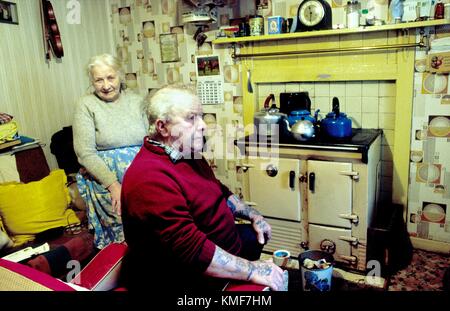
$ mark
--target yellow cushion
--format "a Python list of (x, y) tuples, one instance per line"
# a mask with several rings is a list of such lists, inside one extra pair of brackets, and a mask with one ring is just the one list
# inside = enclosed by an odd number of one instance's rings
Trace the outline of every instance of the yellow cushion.
[(66, 186), (67, 180), (64, 170), (59, 169), (53, 171), (46, 177), (39, 181), (24, 184), (13, 182), (0, 184), (0, 216), (9, 235), (13, 240), (15, 246), (20, 245), (34, 239), (36, 234), (49, 229), (79, 223), (79, 220), (74, 211), (67, 208), (70, 202), (70, 198), (68, 190)]

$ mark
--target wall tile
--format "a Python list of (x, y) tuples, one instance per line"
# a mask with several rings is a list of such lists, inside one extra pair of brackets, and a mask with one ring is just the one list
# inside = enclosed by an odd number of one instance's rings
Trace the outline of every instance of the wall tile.
[(379, 95), (379, 91), (378, 82), (376, 81), (364, 81), (362, 84), (362, 96), (370, 97), (371, 96), (378, 97)]
[(359, 81), (354, 81), (356, 82), (350, 81), (348, 82), (346, 82), (346, 96), (349, 97), (361, 97), (362, 95), (362, 83)]
[(362, 101), (361, 97), (346, 97), (345, 101), (346, 103), (346, 111), (349, 113), (361, 113), (362, 111)]
[(365, 128), (370, 128), (374, 129), (378, 128), (378, 117), (379, 119), (378, 113), (363, 113), (362, 116), (362, 127)]
[(389, 81), (380, 81), (379, 84), (379, 96), (382, 97), (395, 97), (396, 95), (396, 87), (395, 82)]
[(344, 82), (330, 82), (330, 97), (338, 97), (340, 100), (340, 97), (345, 97), (346, 95), (346, 83)]
[(362, 112), (365, 113), (378, 113), (379, 99), (378, 97), (364, 97), (363, 95), (362, 100)]
[(315, 96), (325, 96), (329, 97), (330, 95), (330, 87), (329, 82), (324, 82), (322, 83), (316, 83), (315, 86)]
[(380, 114), (379, 117), (379, 128), (393, 130), (395, 127), (395, 114)]
[(395, 97), (380, 97), (379, 100), (379, 112), (382, 113), (395, 113), (395, 106), (396, 102), (395, 101)]

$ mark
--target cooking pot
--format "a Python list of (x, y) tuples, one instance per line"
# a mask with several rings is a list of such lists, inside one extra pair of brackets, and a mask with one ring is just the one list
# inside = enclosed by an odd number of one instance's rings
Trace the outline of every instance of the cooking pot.
[(292, 126), (298, 121), (301, 120), (307, 120), (313, 123), (315, 125), (318, 119), (318, 114), (320, 110), (319, 109), (315, 111), (314, 118), (311, 114), (310, 116), (310, 111), (306, 110), (296, 110), (291, 112), (288, 117), (289, 125)]
[(292, 127), (289, 126), (289, 124), (288, 120), (285, 120), (287, 130), (291, 133), (294, 138), (299, 141), (306, 141), (314, 137), (315, 135), (315, 130), (314, 125), (311, 121), (307, 120), (300, 120), (296, 121)]
[[(259, 112), (255, 113), (254, 118), (254, 124), (256, 128), (258, 135), (263, 136), (274, 136), (279, 135), (282, 125), (284, 128), (284, 123), (282, 123), (282, 120), (286, 119), (287, 115), (283, 113), (280, 113), (274, 102), (275, 98), (274, 94), (270, 94), (266, 99), (264, 103), (264, 108)], [(272, 104), (269, 108), (269, 104), (272, 100)]]
[(339, 101), (337, 97), (333, 97), (333, 108), (332, 112), (328, 113), (325, 119), (321, 119), (321, 132), (330, 137), (337, 138), (344, 138), (352, 136), (352, 121), (347, 117), (345, 113), (340, 112)]

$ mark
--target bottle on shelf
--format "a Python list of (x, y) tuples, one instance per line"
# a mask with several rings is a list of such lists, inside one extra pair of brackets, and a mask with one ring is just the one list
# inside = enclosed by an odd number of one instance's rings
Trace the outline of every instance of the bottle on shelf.
[(360, 19), (360, 3), (356, 0), (352, 0), (347, 2), (347, 8), (346, 6), (347, 12), (347, 28), (357, 28), (359, 27)]

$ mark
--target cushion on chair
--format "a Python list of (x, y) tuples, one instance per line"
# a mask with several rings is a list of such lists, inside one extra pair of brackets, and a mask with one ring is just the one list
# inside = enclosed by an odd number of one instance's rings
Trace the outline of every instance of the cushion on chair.
[(0, 184), (0, 216), (10, 237), (12, 238), (16, 246), (23, 244), (34, 239), (35, 235), (48, 229), (75, 224), (80, 222), (73, 210), (67, 208), (70, 202), (70, 197), (66, 186), (67, 178), (63, 170), (59, 169), (53, 171), (46, 177), (39, 181), (22, 184), (15, 182)]
[(0, 291), (74, 291), (74, 289), (65, 283), (46, 274), (21, 264), (12, 262), (6, 260), (0, 259)]
[(100, 251), (86, 266), (71, 282), (72, 283), (94, 291), (106, 291), (114, 289), (120, 286), (119, 278), (121, 265), (122, 265), (122, 260), (127, 250), (126, 244), (120, 243), (112, 243)]

